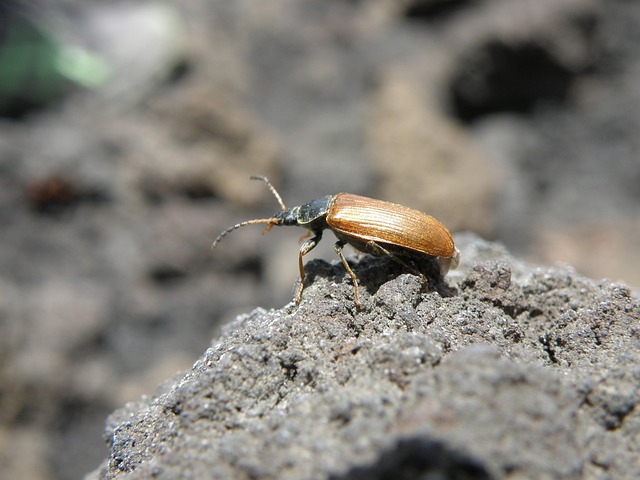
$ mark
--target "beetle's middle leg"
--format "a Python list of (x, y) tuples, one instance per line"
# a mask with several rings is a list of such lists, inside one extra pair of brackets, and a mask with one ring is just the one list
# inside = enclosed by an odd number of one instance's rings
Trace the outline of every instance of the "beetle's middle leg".
[(304, 283), (305, 277), (304, 267), (302, 257), (311, 251), (318, 244), (322, 237), (322, 233), (317, 233), (314, 237), (305, 241), (301, 246), (299, 252), (299, 261), (300, 283), (296, 291), (295, 298), (295, 302), (297, 306), (301, 300), (302, 291), (304, 287)]
[(428, 286), (428, 281), (425, 275), (421, 272), (415, 268), (409, 265), (398, 257), (390, 252), (386, 249), (373, 241), (369, 241), (366, 245), (369, 252), (375, 255), (380, 256), (384, 255), (387, 256), (396, 262), (415, 275), (419, 276), (424, 286)]
[(357, 278), (355, 274), (348, 264), (348, 263), (342, 251), (345, 243), (341, 241), (337, 241), (334, 246), (334, 250), (341, 260), (347, 272), (350, 276), (352, 280), (354, 287), (354, 292), (355, 302), (357, 307), (361, 308), (362, 304), (359, 297), (359, 290)]

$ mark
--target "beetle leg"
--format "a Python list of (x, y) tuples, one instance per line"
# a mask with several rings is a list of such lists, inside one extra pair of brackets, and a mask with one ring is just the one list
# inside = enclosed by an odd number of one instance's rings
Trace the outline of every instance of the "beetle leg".
[(305, 275), (303, 262), (302, 257), (308, 253), (318, 244), (322, 237), (321, 231), (320, 233), (316, 233), (316, 236), (312, 238), (305, 241), (301, 246), (299, 253), (299, 263), (300, 279), (300, 283), (297, 289), (295, 297), (295, 302), (297, 306), (300, 303), (302, 292), (304, 285)]
[(369, 241), (367, 244), (367, 248), (371, 253), (379, 256), (384, 255), (389, 257), (401, 265), (406, 269), (415, 275), (419, 276), (424, 286), (428, 286), (428, 281), (424, 274), (412, 267), (402, 260), (395, 255), (394, 255), (383, 247), (373, 241)]
[(354, 291), (355, 301), (356, 305), (360, 308), (362, 307), (359, 297), (359, 291), (357, 278), (355, 274), (350, 267), (342, 251), (345, 244), (341, 241), (337, 241), (334, 246), (334, 250), (341, 260), (346, 270), (351, 277), (354, 287)]

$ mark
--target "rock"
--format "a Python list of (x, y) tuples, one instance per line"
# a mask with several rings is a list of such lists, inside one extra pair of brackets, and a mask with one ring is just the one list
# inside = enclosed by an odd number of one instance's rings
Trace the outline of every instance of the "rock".
[(362, 310), (354, 308), (352, 286), (341, 265), (317, 260), (308, 263), (309, 279), (300, 306), (290, 304), (279, 310), (257, 309), (232, 321), (190, 370), (168, 381), (155, 393), (112, 413), (106, 428), (111, 450), (108, 460), (87, 478), (347, 478), (370, 479), (439, 476), (443, 478), (500, 478), (516, 473), (521, 478), (637, 478), (640, 473), (640, 446), (637, 442), (640, 418), (640, 304), (626, 286), (582, 278), (570, 268), (540, 268), (515, 260), (501, 247), (470, 235), (459, 235), (456, 240), (464, 256), (459, 270), (442, 280), (428, 268), (429, 291), (422, 291), (420, 280), (388, 259), (365, 257), (353, 266), (361, 282)]

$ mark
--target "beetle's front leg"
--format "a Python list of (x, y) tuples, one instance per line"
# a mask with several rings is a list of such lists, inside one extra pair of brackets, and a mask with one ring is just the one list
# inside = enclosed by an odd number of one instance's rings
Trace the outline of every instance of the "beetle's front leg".
[(344, 242), (339, 241), (334, 244), (334, 250), (341, 260), (346, 270), (351, 277), (354, 287), (354, 292), (355, 302), (357, 307), (362, 308), (362, 304), (359, 298), (359, 290), (357, 278), (355, 274), (350, 267), (342, 251), (344, 246)]
[(302, 292), (304, 285), (305, 275), (303, 262), (302, 257), (311, 251), (318, 244), (322, 237), (322, 233), (316, 233), (316, 236), (312, 238), (305, 241), (301, 246), (299, 253), (299, 260), (300, 282), (295, 295), (295, 301), (296, 305), (300, 304)]
[(419, 276), (424, 286), (428, 286), (428, 281), (424, 274), (416, 269), (412, 267), (402, 260), (375, 242), (370, 240), (367, 244), (367, 250), (374, 255), (380, 256), (385, 255), (389, 257), (401, 265), (406, 269), (416, 275)]

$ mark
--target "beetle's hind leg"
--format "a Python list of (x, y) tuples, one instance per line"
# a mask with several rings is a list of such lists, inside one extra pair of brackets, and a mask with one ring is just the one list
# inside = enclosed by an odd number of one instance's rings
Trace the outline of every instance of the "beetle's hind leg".
[(375, 242), (373, 241), (368, 241), (366, 245), (367, 247), (367, 251), (374, 255), (379, 256), (385, 255), (393, 260), (399, 264), (412, 273), (416, 275), (420, 278), (423, 285), (425, 291), (427, 291), (429, 282), (425, 275), (414, 267), (413, 267)]
[(354, 292), (355, 302), (358, 308), (362, 308), (362, 304), (359, 297), (359, 290), (357, 278), (355, 274), (349, 265), (343, 253), (344, 242), (339, 241), (334, 244), (334, 250), (341, 260), (347, 272), (350, 276), (352, 280), (354, 288)]

